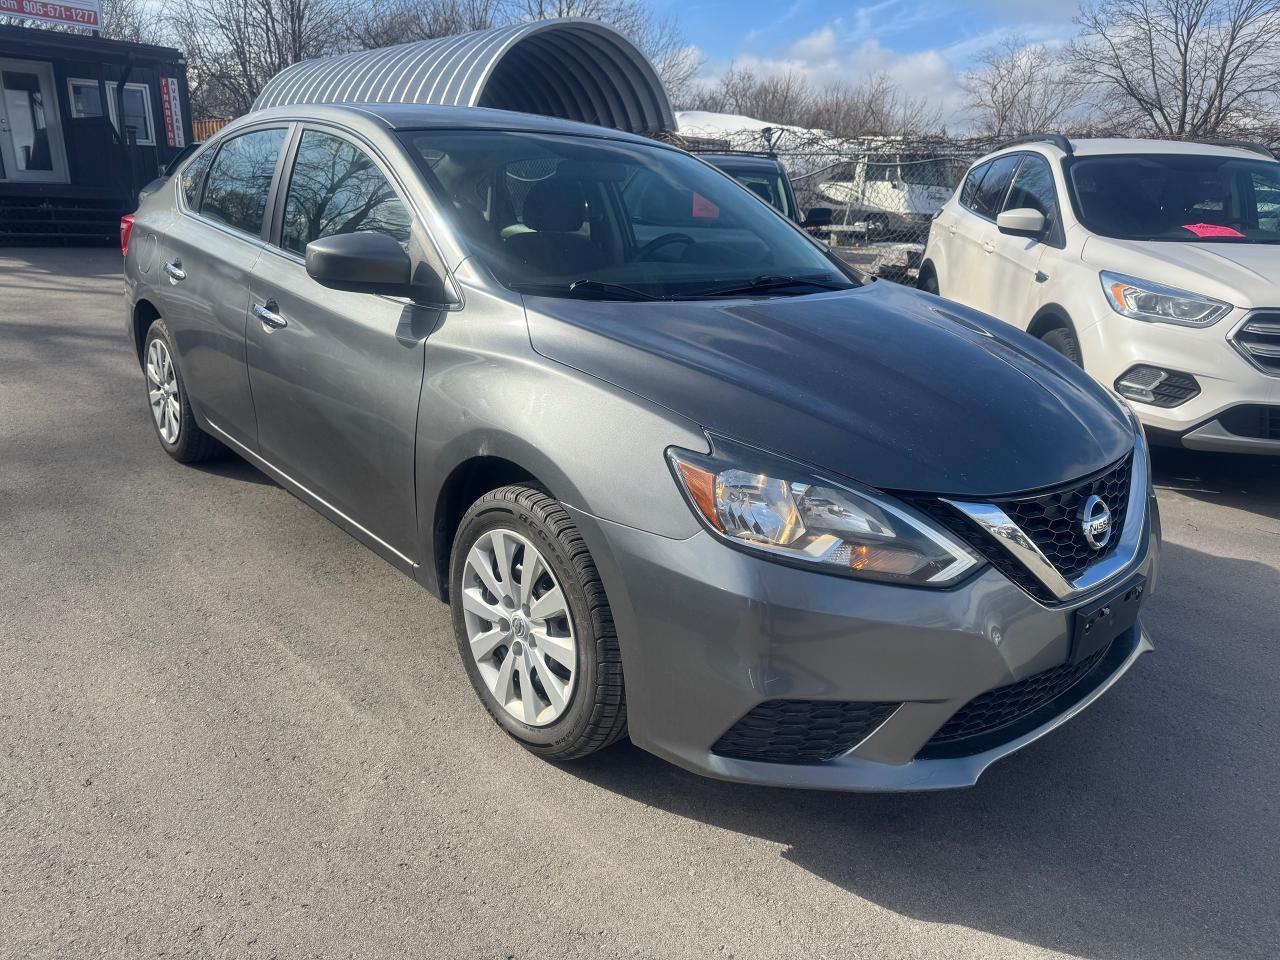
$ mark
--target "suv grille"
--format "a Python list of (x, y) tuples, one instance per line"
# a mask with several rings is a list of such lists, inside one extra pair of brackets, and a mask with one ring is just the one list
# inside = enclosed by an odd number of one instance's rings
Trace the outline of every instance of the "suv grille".
[[(1128, 506), (1132, 459), (1131, 454), (1117, 463), (1085, 479), (1032, 496), (993, 499), (989, 501), (1002, 509), (1036, 544), (1057, 570), (1069, 581), (1074, 581), (1088, 568), (1114, 551), (1121, 538)], [(993, 537), (952, 507), (937, 500), (920, 498), (915, 504), (973, 547), (1006, 576), (1041, 601), (1051, 603), (1056, 600), (1043, 584)], [(1081, 522), (1084, 503), (1092, 494), (1100, 497), (1111, 511), (1112, 531), (1110, 542), (1101, 550), (1094, 550), (1085, 539)]]
[(1271, 440), (1280, 440), (1280, 406), (1274, 406), (1249, 404), (1234, 407), (1219, 416), (1219, 420), (1225, 429), (1238, 436)]
[(830, 760), (850, 750), (876, 729), (901, 704), (892, 703), (797, 700), (771, 700), (755, 707), (726, 732), (711, 748), (714, 753), (726, 757), (746, 760), (785, 763), (819, 763)]
[(1236, 348), (1255, 366), (1264, 372), (1274, 376), (1280, 376), (1280, 311), (1270, 311), (1253, 314), (1236, 330), (1231, 339)]

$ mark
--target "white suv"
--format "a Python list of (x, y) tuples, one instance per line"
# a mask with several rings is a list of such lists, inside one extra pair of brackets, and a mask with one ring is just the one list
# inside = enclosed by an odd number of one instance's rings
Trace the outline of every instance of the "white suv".
[(1027, 330), (1083, 366), (1091, 375), (1129, 399), (1154, 438), (1196, 449), (1280, 454), (1280, 164), (1262, 147), (1112, 139), (1074, 140), (1054, 135), (1018, 139), (976, 163), (934, 220), (920, 272), (920, 286)]

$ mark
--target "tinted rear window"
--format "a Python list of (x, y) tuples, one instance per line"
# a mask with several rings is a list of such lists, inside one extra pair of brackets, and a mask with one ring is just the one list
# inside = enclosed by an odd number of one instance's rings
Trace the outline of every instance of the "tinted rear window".
[(261, 233), (267, 200), (277, 159), (285, 138), (285, 128), (254, 131), (236, 137), (223, 144), (209, 172), (200, 209), (203, 215), (255, 236)]

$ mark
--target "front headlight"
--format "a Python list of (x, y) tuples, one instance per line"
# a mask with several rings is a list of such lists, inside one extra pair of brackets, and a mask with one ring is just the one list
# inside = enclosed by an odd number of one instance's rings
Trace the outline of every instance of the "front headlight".
[(947, 587), (957, 582), (983, 563), (976, 554), (922, 516), (877, 491), (809, 474), (804, 467), (751, 448), (716, 438), (714, 452), (708, 455), (675, 448), (667, 450), (673, 473), (696, 514), (715, 535), (740, 548), (821, 571), (858, 578), (931, 587)]
[(1147, 321), (1201, 327), (1212, 325), (1230, 312), (1234, 306), (1225, 302), (1147, 281), (1109, 272), (1102, 271), (1100, 278), (1107, 300), (1115, 311), (1130, 318)]

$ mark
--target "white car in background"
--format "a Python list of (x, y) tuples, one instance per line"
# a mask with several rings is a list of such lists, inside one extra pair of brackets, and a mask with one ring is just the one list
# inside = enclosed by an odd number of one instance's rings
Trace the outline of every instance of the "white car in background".
[(928, 230), (930, 221), (952, 193), (965, 167), (964, 161), (946, 157), (886, 154), (868, 156), (835, 165), (817, 185), (817, 192), (839, 208), (838, 220), (863, 223), (869, 238), (894, 236), (898, 239), (923, 238)]
[(1129, 400), (1154, 439), (1195, 449), (1280, 454), (1280, 165), (1265, 147), (1130, 139), (1073, 140), (1051, 135), (1018, 139), (977, 162), (935, 218), (920, 270), (920, 287), (992, 315), (1037, 336)]

